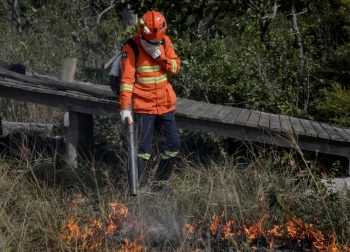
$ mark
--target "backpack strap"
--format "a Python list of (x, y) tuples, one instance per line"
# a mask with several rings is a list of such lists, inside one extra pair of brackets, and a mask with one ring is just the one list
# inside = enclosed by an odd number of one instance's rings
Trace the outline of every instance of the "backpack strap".
[(161, 41), (162, 46), (163, 44), (164, 49), (166, 49), (166, 44), (165, 39), (164, 37)]
[(138, 57), (139, 53), (139, 49), (134, 39), (131, 38), (127, 40), (126, 43), (126, 44), (130, 45), (133, 50), (135, 57), (136, 58)]

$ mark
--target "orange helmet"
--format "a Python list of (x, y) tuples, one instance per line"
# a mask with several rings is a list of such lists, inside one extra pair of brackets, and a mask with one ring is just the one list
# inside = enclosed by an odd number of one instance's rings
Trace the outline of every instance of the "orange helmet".
[(148, 11), (143, 15), (141, 19), (139, 19), (139, 25), (141, 34), (147, 41), (156, 43), (161, 41), (164, 37), (167, 29), (167, 26), (166, 21), (164, 17), (160, 12), (154, 11)]

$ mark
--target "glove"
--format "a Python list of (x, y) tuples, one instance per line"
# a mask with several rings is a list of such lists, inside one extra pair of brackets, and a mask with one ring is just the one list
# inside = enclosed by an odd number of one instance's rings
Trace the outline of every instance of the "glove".
[(123, 123), (127, 120), (128, 120), (128, 123), (129, 125), (133, 123), (133, 120), (131, 115), (131, 111), (129, 110), (121, 110), (120, 113), (121, 119)]
[(153, 59), (157, 59), (161, 56), (160, 45), (154, 45), (150, 43), (148, 43), (145, 39), (141, 38), (141, 44), (144, 49)]

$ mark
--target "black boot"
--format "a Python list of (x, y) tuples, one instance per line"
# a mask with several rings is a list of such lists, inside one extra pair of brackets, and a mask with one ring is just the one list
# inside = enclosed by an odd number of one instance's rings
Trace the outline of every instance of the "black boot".
[(137, 160), (138, 164), (138, 174), (139, 184), (139, 188), (145, 187), (148, 184), (149, 172), (147, 168), (147, 160), (144, 159), (140, 157), (139, 156)]
[(172, 158), (164, 159), (161, 160), (159, 164), (158, 168), (155, 174), (155, 181), (161, 181), (168, 180), (170, 177), (173, 171), (175, 162), (175, 158), (173, 156)]

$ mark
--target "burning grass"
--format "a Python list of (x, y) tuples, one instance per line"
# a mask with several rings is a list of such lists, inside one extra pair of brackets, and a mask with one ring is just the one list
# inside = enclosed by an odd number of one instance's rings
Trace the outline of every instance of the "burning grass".
[[(306, 224), (302, 220), (295, 217), (287, 217), (285, 223), (273, 225), (270, 229), (264, 225), (269, 216), (265, 213), (263, 213), (257, 223), (244, 227), (240, 226), (236, 220), (226, 219), (224, 212), (211, 216), (211, 223), (204, 223), (199, 220), (187, 223), (183, 227), (182, 245), (175, 250), (178, 251), (240, 251), (246, 247), (255, 252), (259, 248), (267, 248), (274, 251), (328, 251), (333, 252), (350, 251), (350, 247), (338, 243), (336, 235), (334, 231), (330, 236), (325, 235), (312, 224)], [(61, 233), (63, 238), (70, 246), (87, 251), (96, 251), (100, 250), (103, 244), (109, 240), (113, 239), (116, 241), (114, 245), (116, 251), (131, 251), (135, 252), (140, 251), (158, 251), (160, 247), (151, 247), (152, 243), (147, 243), (150, 226), (142, 225), (142, 232), (140, 232), (141, 219), (133, 218), (131, 230), (133, 234), (134, 238), (130, 238), (123, 230), (126, 225), (130, 226), (130, 220), (128, 220), (128, 206), (116, 202), (110, 203), (111, 209), (108, 220), (105, 224), (100, 218), (91, 220), (88, 225), (79, 224), (77, 220), (69, 216), (65, 226)], [(77, 207), (73, 202), (73, 209)]]
[(173, 189), (172, 193), (155, 193), (147, 189), (142, 191), (138, 197), (130, 199), (124, 186), (117, 187), (110, 183), (103, 184), (80, 181), (77, 187), (64, 188), (47, 184), (34, 174), (31, 160), (23, 161), (0, 161), (0, 251), (135, 251), (264, 251), (268, 250), (289, 251), (349, 251), (350, 238), (350, 193), (330, 194), (318, 183), (319, 179), (310, 167), (306, 171), (295, 164), (298, 162), (282, 162), (277, 156), (252, 159), (245, 163), (234, 161), (218, 164), (214, 163), (208, 167), (195, 165), (183, 160), (179, 162), (176, 174), (169, 183)]
[(204, 250), (203, 241), (210, 239), (211, 248), (215, 250), (226, 250), (229, 248), (232, 250), (242, 250), (238, 243), (247, 243), (253, 251), (264, 247), (274, 251), (276, 250), (281, 251), (333, 251), (350, 251), (350, 247), (346, 246), (342, 246), (337, 243), (337, 237), (335, 233), (330, 236), (325, 235), (311, 224), (306, 224), (301, 220), (295, 217), (286, 218), (286, 222), (282, 224), (275, 224), (271, 229), (264, 226), (268, 215), (263, 213), (257, 223), (246, 227), (242, 227), (236, 224), (235, 220), (225, 220), (224, 213), (218, 215), (214, 214), (211, 221), (210, 225), (199, 225), (187, 224), (186, 227), (188, 238), (191, 242), (191, 247), (193, 251)]

